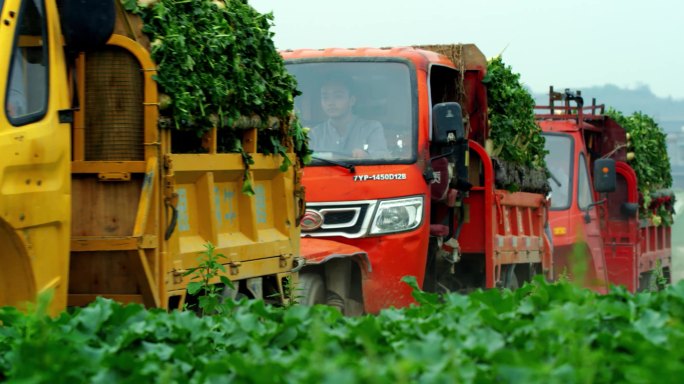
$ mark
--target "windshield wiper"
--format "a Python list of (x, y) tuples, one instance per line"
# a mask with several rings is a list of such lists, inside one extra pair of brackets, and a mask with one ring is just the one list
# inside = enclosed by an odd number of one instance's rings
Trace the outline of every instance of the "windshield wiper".
[(549, 175), (554, 182), (560, 187), (562, 184), (556, 176), (550, 171), (549, 170)]
[(318, 160), (323, 162), (342, 167), (346, 169), (351, 173), (355, 173), (355, 166), (352, 164), (346, 163), (344, 162), (331, 160), (318, 157), (314, 156), (310, 157), (314, 160)]

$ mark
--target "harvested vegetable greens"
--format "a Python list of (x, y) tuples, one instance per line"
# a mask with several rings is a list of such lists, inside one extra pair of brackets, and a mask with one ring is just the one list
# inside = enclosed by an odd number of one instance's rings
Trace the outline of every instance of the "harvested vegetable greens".
[(653, 118), (640, 112), (636, 112), (629, 116), (625, 116), (621, 112), (609, 108), (606, 114), (613, 119), (626, 130), (628, 139), (627, 160), (636, 173), (638, 180), (638, 188), (641, 198), (640, 211), (642, 219), (651, 219), (656, 226), (662, 222), (668, 225), (672, 224), (672, 218), (674, 202), (674, 193), (666, 190), (672, 186), (671, 166), (667, 151), (666, 135)]
[[(235, 127), (242, 117), (261, 122), (258, 128), (267, 133), (268, 140), (258, 140), (258, 152), (284, 154), (288, 144), (292, 144), (301, 160), (309, 155), (306, 134), (292, 116), (294, 98), (297, 94), (296, 81), (285, 69), (283, 61), (274, 46), (270, 29), (273, 19), (272, 14), (260, 14), (244, 0), (197, 0), (189, 1), (167, 0), (120, 0), (126, 10), (141, 16), (144, 23), (143, 31), (150, 39), (152, 56), (158, 66), (156, 80), (160, 89), (160, 113), (171, 121), (170, 126), (176, 130), (191, 131), (199, 137), (213, 127), (219, 128), (222, 141), (219, 145), (222, 150), (242, 152), (241, 146), (236, 143), (242, 135)], [(278, 118), (278, 125), (269, 124), (269, 118)]]
[[(487, 87), (488, 109), (490, 132), (489, 137), (492, 141), (492, 150), (491, 154), (496, 160), (498, 172), (497, 182), (504, 188), (511, 189), (519, 189), (542, 192), (549, 189), (546, 180), (544, 138), (541, 134), (541, 130), (535, 121), (534, 112), (534, 100), (528, 91), (522, 86), (519, 74), (513, 72), (511, 68), (504, 63), (501, 57), (497, 56), (489, 61), (486, 75), (482, 81)], [(537, 178), (542, 185), (535, 185)], [(518, 174), (522, 174), (519, 181), (517, 181)]]

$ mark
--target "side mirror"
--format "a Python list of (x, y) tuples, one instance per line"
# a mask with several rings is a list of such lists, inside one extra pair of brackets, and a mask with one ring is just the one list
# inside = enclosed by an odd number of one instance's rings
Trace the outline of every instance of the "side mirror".
[(434, 105), (432, 112), (433, 127), (432, 143), (439, 145), (453, 145), (465, 138), (465, 131), (463, 123), (461, 106), (456, 102), (445, 102)]
[(116, 17), (114, 0), (63, 0), (60, 12), (61, 26), (67, 49), (72, 52), (78, 52), (94, 50), (106, 44), (113, 32)]
[(616, 188), (616, 180), (615, 161), (612, 159), (597, 159), (594, 163), (594, 170), (593, 174), (594, 178), (594, 187), (595, 191), (600, 193), (605, 192), (613, 192)]

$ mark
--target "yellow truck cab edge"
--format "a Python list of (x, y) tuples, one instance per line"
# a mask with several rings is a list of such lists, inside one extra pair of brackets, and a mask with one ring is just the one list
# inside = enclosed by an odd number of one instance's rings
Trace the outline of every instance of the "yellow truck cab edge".
[[(32, 300), (36, 294), (49, 288), (55, 288), (54, 307), (63, 307), (67, 301), (69, 240), (71, 228), (70, 138), (71, 124), (60, 121), (59, 110), (69, 109), (69, 102), (63, 44), (55, 2), (4, 0), (0, 24), (0, 66), (0, 81), (3, 85), (0, 100), (2, 107), (0, 133), (0, 259), (3, 266), (0, 270), (0, 303)], [(19, 82), (27, 85), (30, 96), (20, 94), (16, 88)], [(37, 26), (33, 16), (37, 11), (39, 15)], [(23, 98), (23, 105), (14, 102)]]
[[(142, 20), (124, 11), (115, 0), (93, 0), (84, 5), (94, 7), (92, 17), (107, 17), (98, 7), (107, 9), (114, 29), (103, 38), (86, 28), (105, 22), (87, 23), (81, 7), (79, 17), (68, 17), (64, 10), (77, 2), (61, 0), (59, 11), (55, 0), (0, 0), (0, 103), (0, 251), (0, 305), (18, 305), (51, 288), (56, 292), (50, 310), (55, 314), (69, 305), (82, 306), (102, 295), (122, 302), (139, 302), (149, 307), (180, 308), (186, 301), (188, 270), (198, 266), (198, 256), (210, 241), (225, 258), (220, 260), (237, 289), (226, 294), (277, 300), (285, 299), (284, 282), (296, 283), (295, 268), (299, 254), (298, 209), (303, 206), (299, 192), (299, 171), (295, 166), (281, 173), (282, 156), (258, 154), (256, 123), (242, 127), (244, 148), (254, 160), (249, 170), (255, 196), (242, 194), (245, 166), (240, 153), (216, 153), (216, 143), (221, 133), (213, 128), (205, 138), (202, 153), (175, 153), (172, 148), (175, 131), (160, 127), (157, 86), (152, 77), (157, 71), (141, 29)], [(298, 163), (292, 147), (287, 154), (293, 164)]]

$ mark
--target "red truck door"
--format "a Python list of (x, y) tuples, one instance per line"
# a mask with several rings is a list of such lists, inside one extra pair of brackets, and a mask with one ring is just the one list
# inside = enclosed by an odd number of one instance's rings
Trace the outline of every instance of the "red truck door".
[(618, 161), (616, 165), (616, 191), (612, 193), (608, 202), (607, 235), (604, 242), (608, 275), (610, 283), (616, 285), (622, 285), (632, 292), (638, 289), (638, 239), (639, 235), (637, 177), (633, 169), (627, 163)]
[(584, 222), (584, 234), (586, 237), (586, 242), (589, 252), (586, 262), (587, 269), (586, 274), (586, 281), (587, 285), (600, 291), (605, 290), (605, 285), (607, 281), (603, 243), (603, 236), (598, 209), (603, 209), (603, 203), (593, 200), (593, 191), (585, 153), (580, 151), (578, 159), (578, 174), (577, 197), (578, 206), (584, 217), (577, 221), (579, 223)]

